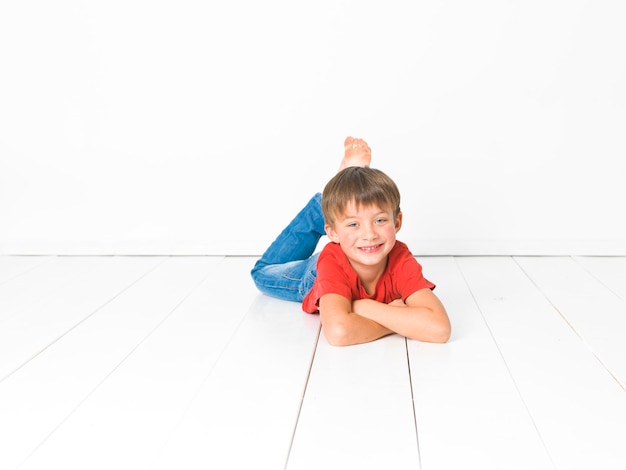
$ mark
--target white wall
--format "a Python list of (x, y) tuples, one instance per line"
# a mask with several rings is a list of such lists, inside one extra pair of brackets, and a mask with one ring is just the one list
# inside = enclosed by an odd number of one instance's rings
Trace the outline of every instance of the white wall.
[(405, 224), (400, 235), (417, 254), (626, 254), (624, 162), (626, 155), (626, 8), (621, 0), (549, 0), (317, 1), (96, 0), (0, 2), (0, 253), (168, 253), (259, 254), (297, 211), (336, 172), (346, 134), (362, 136), (373, 146), (373, 164), (396, 178), (402, 192)]

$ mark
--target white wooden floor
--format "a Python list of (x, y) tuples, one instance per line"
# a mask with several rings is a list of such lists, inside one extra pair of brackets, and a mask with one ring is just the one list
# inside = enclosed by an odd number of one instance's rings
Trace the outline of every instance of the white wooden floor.
[(393, 336), (365, 345), (342, 348), (330, 347), (321, 334), (318, 316), (301, 313), (300, 305), (258, 295), (248, 275), (255, 258), (236, 257), (0, 257), (0, 469), (351, 469), (533, 469), (626, 469), (626, 258), (546, 257), (420, 257), (427, 276), (438, 284), (436, 292), (448, 308), (454, 329), (450, 343), (443, 345), (424, 344)]

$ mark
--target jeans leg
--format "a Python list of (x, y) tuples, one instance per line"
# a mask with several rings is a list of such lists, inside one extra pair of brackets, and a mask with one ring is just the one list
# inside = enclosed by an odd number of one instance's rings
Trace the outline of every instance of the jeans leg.
[(252, 271), (252, 277), (258, 289), (264, 294), (284, 300), (301, 302), (312, 287), (317, 273), (316, 269), (316, 265), (318, 254), (314, 254), (309, 258), (305, 260), (299, 260), (288, 262), (283, 264), (267, 265)]
[(287, 300), (301, 301), (312, 286), (316, 273), (316, 264), (317, 256), (314, 251), (320, 239), (324, 234), (324, 221), (321, 209), (321, 194), (317, 193), (280, 234), (256, 263), (251, 273), (255, 283), (262, 293)]

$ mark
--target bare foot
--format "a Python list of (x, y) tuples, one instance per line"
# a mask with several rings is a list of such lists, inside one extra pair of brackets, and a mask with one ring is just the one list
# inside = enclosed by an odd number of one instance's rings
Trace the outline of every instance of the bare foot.
[(346, 137), (344, 144), (344, 148), (345, 152), (339, 170), (343, 170), (345, 168), (354, 166), (365, 167), (369, 167), (371, 160), (371, 150), (366, 142), (360, 138)]

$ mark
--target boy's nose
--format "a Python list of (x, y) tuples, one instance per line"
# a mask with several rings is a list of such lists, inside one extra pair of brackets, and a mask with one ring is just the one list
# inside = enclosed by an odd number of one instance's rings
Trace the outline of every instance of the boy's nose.
[(373, 225), (364, 225), (363, 228), (362, 238), (369, 240), (377, 238), (377, 234), (375, 230)]

